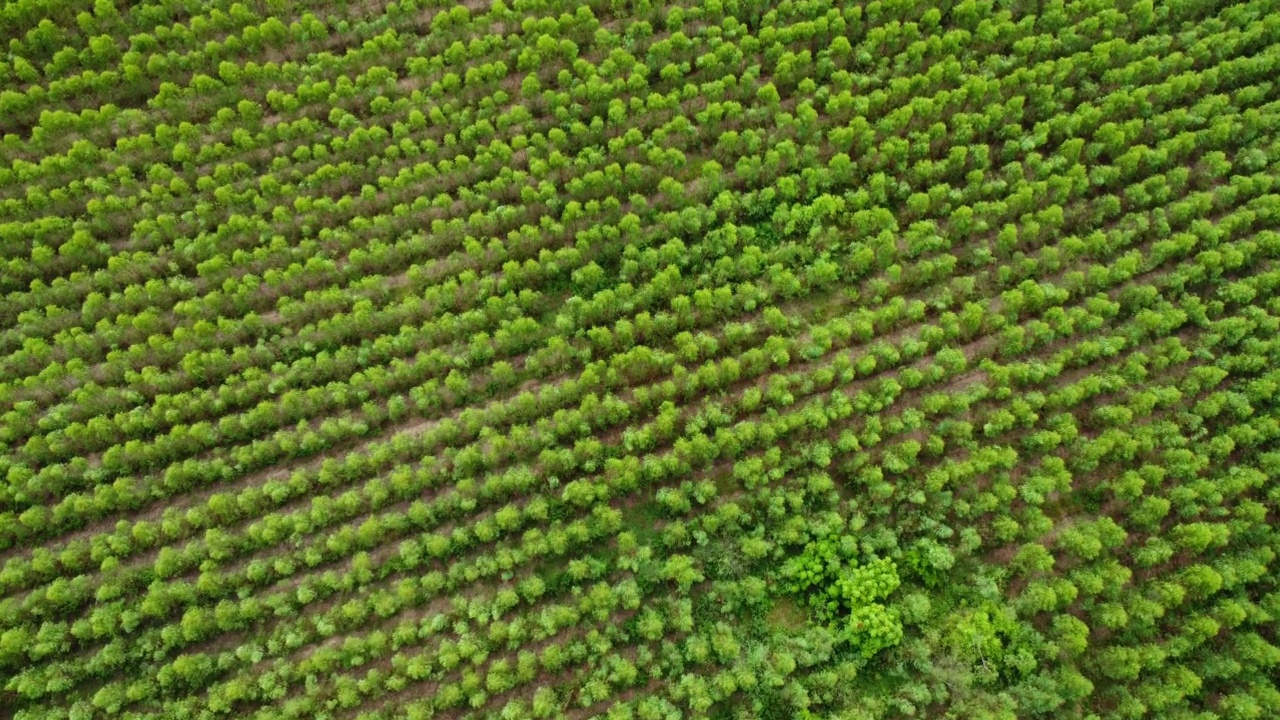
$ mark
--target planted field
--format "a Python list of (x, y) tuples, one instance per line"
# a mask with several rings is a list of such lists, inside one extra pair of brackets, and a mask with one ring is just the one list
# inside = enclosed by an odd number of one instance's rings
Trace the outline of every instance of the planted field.
[(0, 13), (0, 489), (0, 718), (628, 719), (723, 718), (1144, 718), (1249, 720), (1280, 717), (1280, 531), (1280, 1), (944, 2), (537, 0), (367, 2), (12, 0)]

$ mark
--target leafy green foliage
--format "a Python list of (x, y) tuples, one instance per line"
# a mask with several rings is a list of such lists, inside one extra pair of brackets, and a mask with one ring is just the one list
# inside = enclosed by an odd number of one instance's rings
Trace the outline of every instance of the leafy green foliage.
[(865, 657), (870, 657), (880, 650), (898, 644), (903, 636), (903, 628), (896, 610), (886, 607), (882, 602), (901, 585), (895, 562), (886, 558), (862, 558), (860, 563), (856, 539), (849, 535), (831, 535), (808, 544), (799, 556), (790, 559), (779, 569), (780, 581), (785, 591), (803, 598), (819, 622), (825, 623), (837, 630), (841, 640), (849, 644)]
[(1277, 678), (1280, 338), (1279, 13), (1275, 2), (839, 3), (828, 0), (650, 2), (540, 0), (362, 3), (12, 0), (0, 11), (0, 529), (0, 715), (24, 719), (95, 717), (408, 718), (943, 717), (1280, 718)]

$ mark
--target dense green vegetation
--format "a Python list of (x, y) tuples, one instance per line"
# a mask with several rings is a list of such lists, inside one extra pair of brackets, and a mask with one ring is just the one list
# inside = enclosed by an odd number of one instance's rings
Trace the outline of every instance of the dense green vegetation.
[(1280, 498), (1280, 0), (835, 2), (831, 0), (284, 2), (280, 0), (10, 0), (0, 12), (0, 506), (0, 718), (400, 718), (1142, 718), (1250, 720), (1280, 717), (1276, 511)]

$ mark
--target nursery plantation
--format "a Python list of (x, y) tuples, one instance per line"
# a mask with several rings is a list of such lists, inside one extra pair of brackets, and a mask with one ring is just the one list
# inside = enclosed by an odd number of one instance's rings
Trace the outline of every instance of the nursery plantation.
[(1280, 0), (468, 0), (138, 0), (6, 0), (0, 10), (0, 719), (332, 720), (1023, 719), (1275, 720), (1280, 709)]

